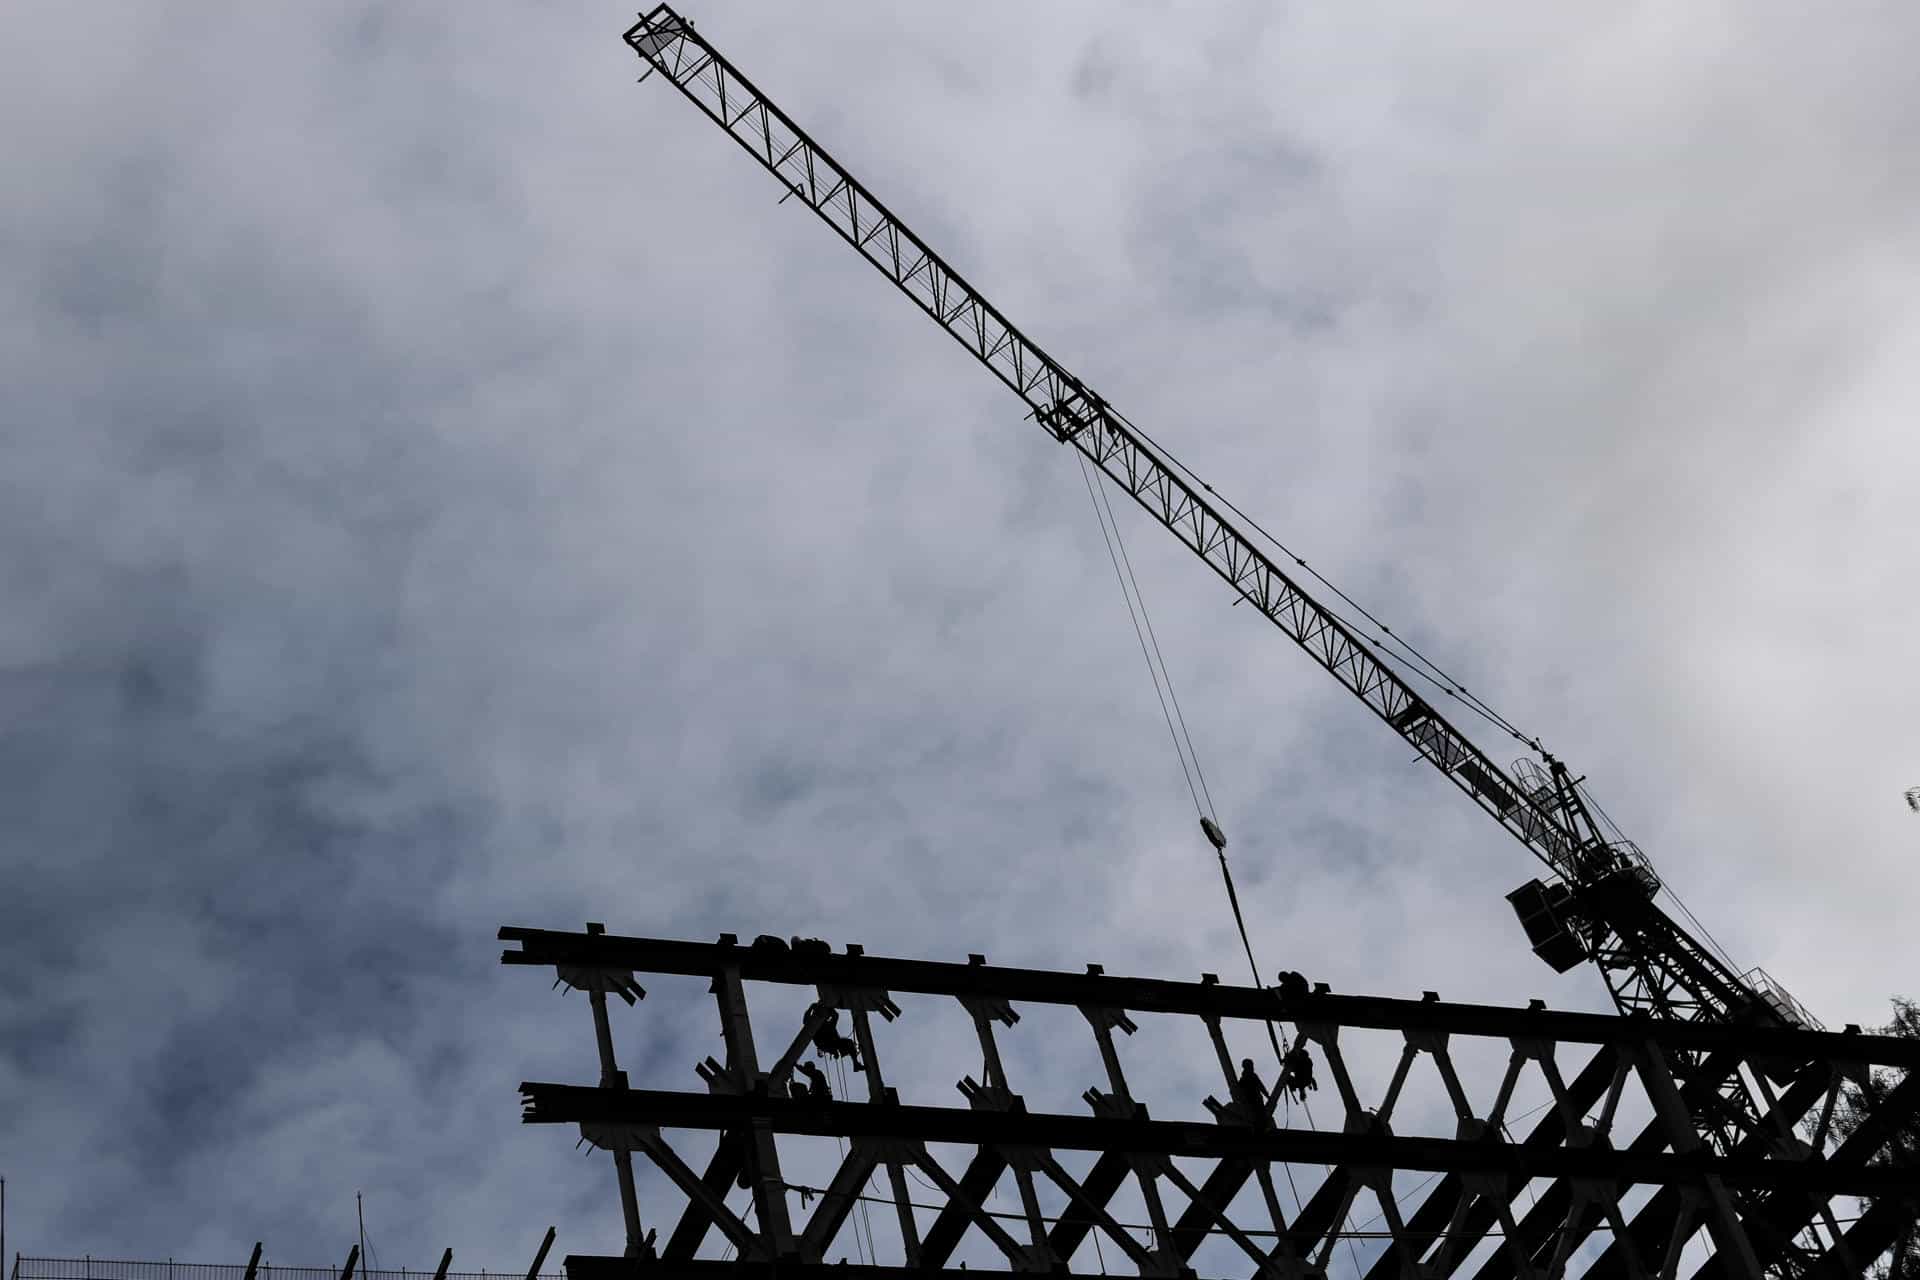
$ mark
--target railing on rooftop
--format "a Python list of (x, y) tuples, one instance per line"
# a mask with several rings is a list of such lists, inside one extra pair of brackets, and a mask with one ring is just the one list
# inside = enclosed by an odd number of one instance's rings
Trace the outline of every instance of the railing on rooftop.
[[(248, 1269), (244, 1264), (112, 1260), (92, 1258), (46, 1258), (15, 1255), (9, 1280), (244, 1280)], [(279, 1266), (262, 1261), (255, 1271), (256, 1280), (339, 1280), (342, 1267)], [(356, 1267), (353, 1280), (433, 1280), (435, 1269), (364, 1269)], [(524, 1280), (524, 1271), (448, 1271), (444, 1280)], [(538, 1280), (566, 1280), (562, 1274), (543, 1273)]]

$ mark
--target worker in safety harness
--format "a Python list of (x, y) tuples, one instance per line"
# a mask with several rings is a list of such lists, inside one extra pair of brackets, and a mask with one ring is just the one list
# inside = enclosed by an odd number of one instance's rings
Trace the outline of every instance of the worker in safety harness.
[(1314, 1075), (1312, 1058), (1304, 1044), (1296, 1044), (1287, 1053), (1283, 1061), (1281, 1085), (1289, 1090), (1296, 1101), (1304, 1101), (1306, 1092), (1318, 1090)]
[(823, 1057), (839, 1058), (843, 1057), (851, 1060), (852, 1069), (858, 1072), (864, 1069), (860, 1061), (856, 1042), (841, 1033), (838, 1027), (838, 1010), (830, 1010), (825, 1021), (814, 1034), (812, 1043), (817, 1053)]

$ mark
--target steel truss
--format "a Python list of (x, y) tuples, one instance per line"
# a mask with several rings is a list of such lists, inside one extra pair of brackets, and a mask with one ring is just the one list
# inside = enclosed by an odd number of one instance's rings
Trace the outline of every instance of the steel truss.
[[(1376, 1203), (1383, 1230), (1340, 1259), (1373, 1280), (1558, 1280), (1571, 1274), (1603, 1280), (1755, 1280), (1766, 1272), (1857, 1277), (1920, 1212), (1920, 1171), (1884, 1162), (1888, 1139), (1920, 1118), (1920, 1043), (1859, 1034), (1602, 1015), (1381, 998), (1228, 986), (1210, 975), (1191, 983), (998, 967), (882, 958), (811, 942), (699, 943), (609, 936), (593, 925), (583, 934), (503, 927), (504, 964), (553, 967), (561, 984), (589, 992), (603, 1071), (598, 1086), (522, 1083), (526, 1122), (577, 1124), (585, 1141), (614, 1154), (629, 1248), (623, 1258), (568, 1257), (572, 1280), (634, 1275), (807, 1274), (849, 1251), (841, 1236), (862, 1200), (887, 1206), (898, 1266), (859, 1266), (862, 1275), (946, 1273), (969, 1236), (1012, 1271), (1070, 1273), (1097, 1243), (1145, 1276), (1193, 1276), (1197, 1270), (1284, 1280), (1325, 1276), (1362, 1198)], [(704, 978), (720, 1012), (722, 1055), (697, 1064), (705, 1093), (633, 1088), (616, 1065), (606, 996), (644, 997), (636, 973)], [(998, 1036), (1021, 1019), (1015, 1003), (1077, 1009), (1090, 1029), (1106, 1079), (1083, 1093), (1090, 1115), (1031, 1111), (1006, 1076)], [(959, 1009), (980, 1044), (983, 1079), (960, 1080), (965, 1107), (906, 1104), (886, 1081), (876, 1027), (902, 1018), (901, 995), (921, 1009)], [(1225, 1083), (1224, 1098), (1204, 1097), (1205, 1118), (1160, 1119), (1134, 1091), (1122, 1066), (1119, 1039), (1140, 1030), (1136, 1016), (1205, 1034)], [(1292, 1128), (1274, 1118), (1282, 1096), (1236, 1073), (1227, 1034), (1272, 1021), (1327, 1069), (1336, 1128)], [(862, 1060), (866, 1099), (805, 1096), (794, 1071), (842, 1012), (852, 1015), (844, 1051)], [(764, 1069), (747, 1004), (748, 983), (812, 987), (814, 997), (777, 1059)], [(1722, 1089), (1736, 1081), (1767, 1101), (1766, 1128), (1721, 1151), (1698, 1136)], [(1845, 1142), (1833, 1143), (1833, 1117), (1843, 1084), (1874, 1066), (1907, 1069), (1907, 1077)], [(781, 1159), (797, 1142), (824, 1136), (848, 1145), (803, 1221)], [(641, 1226), (632, 1155), (647, 1158), (684, 1200), (664, 1244)], [(1474, 1099), (1460, 1062), (1505, 1058), (1492, 1099)], [(716, 1136), (701, 1168), (681, 1154), (702, 1130)], [(949, 1170), (928, 1144), (969, 1148), (964, 1169)], [(1018, 1211), (994, 1212), (988, 1199), (1010, 1180)], [(1523, 1138), (1519, 1098), (1546, 1098)], [(729, 1203), (736, 1184), (749, 1190), (747, 1206)], [(1276, 1171), (1295, 1197), (1285, 1210)]]

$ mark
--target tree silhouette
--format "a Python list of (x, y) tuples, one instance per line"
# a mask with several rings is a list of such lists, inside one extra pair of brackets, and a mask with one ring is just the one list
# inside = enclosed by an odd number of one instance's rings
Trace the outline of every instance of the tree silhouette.
[[(1854, 1132), (1905, 1076), (1904, 1068), (1871, 1069), (1865, 1082), (1850, 1081), (1844, 1089), (1833, 1119), (1834, 1130), (1842, 1139)], [(1920, 1280), (1920, 1232), (1911, 1220), (1884, 1254), (1869, 1269), (1869, 1274), (1883, 1280)], [(1897, 1129), (1871, 1162), (1920, 1169), (1920, 1122), (1911, 1121)], [(1875, 1029), (1881, 1034), (1920, 1040), (1920, 1003), (1894, 996), (1894, 1018), (1888, 1025)]]

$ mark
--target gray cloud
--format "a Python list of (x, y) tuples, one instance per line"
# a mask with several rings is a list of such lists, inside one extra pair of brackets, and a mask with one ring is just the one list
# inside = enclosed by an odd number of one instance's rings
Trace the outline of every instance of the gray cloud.
[[(799, 931), (888, 951), (1179, 975), (1236, 971), (1233, 941), (1074, 469), (986, 380), (658, 83), (635, 88), (622, 11), (469, 6), (456, 23), (377, 8), (41, 7), (13, 23), (26, 58), (0, 91), (11, 198), (1, 205), (0, 736), (0, 1145), (18, 1246), (31, 1253), (238, 1258), (256, 1237), (283, 1263), (335, 1259), (363, 1187), (387, 1258), (513, 1267), (553, 1221), (567, 1250), (610, 1249), (618, 1232), (605, 1168), (516, 1120), (513, 1083), (591, 1074), (585, 1012), (493, 961), (500, 922), (688, 935)], [(1898, 794), (1919, 779), (1912, 512), (1914, 97), (1896, 9), (1745, 13), (1738, 25), (1647, 8), (1580, 23), (1517, 6), (1464, 19), (1238, 6), (1209, 17), (1092, 7), (775, 11), (716, 4), (701, 25), (1040, 340), (1241, 502), (1579, 765), (1723, 942), (1774, 970), (1832, 1021), (1875, 1021), (1920, 960), (1904, 921), (1917, 831)], [(1137, 519), (1125, 525), (1229, 832), (1264, 958), (1352, 988), (1596, 1005), (1597, 982), (1555, 978), (1526, 954), (1499, 898), (1529, 867), (1275, 635)], [(627, 1022), (635, 1076), (684, 1084), (712, 1029), (697, 999), (663, 990)], [(1037, 1095), (1080, 1087), (1032, 1033), (1009, 1051)], [(940, 1098), (963, 1047), (930, 1035), (900, 1070)], [(1205, 1071), (1201, 1046), (1156, 1068), (1172, 1087)]]

